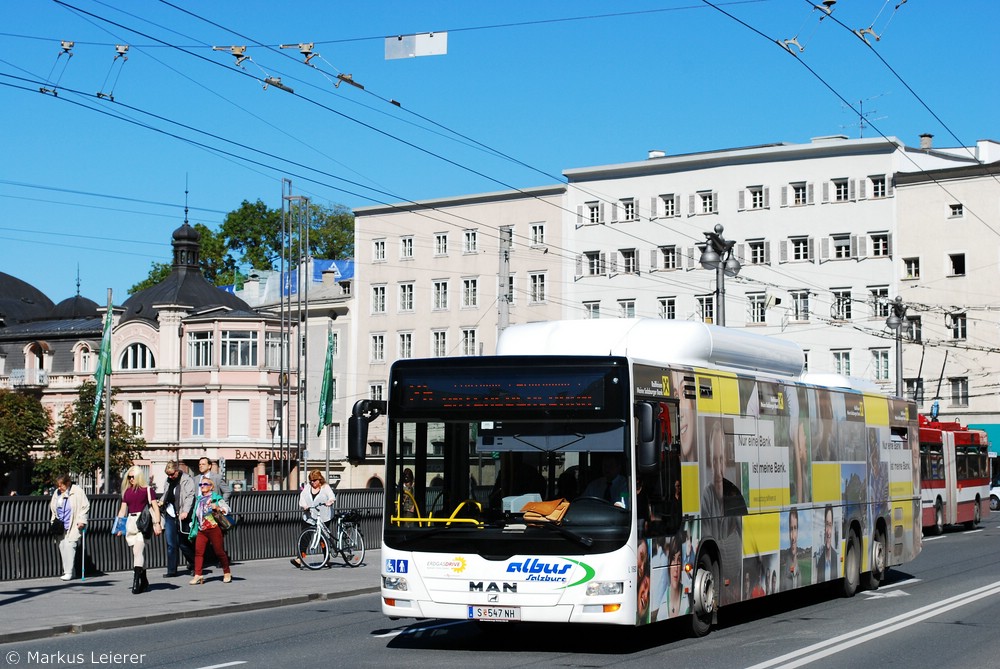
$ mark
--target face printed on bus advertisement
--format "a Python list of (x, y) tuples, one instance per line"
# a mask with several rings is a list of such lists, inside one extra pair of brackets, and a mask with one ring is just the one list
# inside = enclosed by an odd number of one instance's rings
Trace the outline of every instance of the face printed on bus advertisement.
[(725, 435), (721, 421), (714, 421), (711, 426), (709, 438), (708, 449), (709, 464), (712, 474), (712, 485), (717, 495), (721, 499), (723, 495), (724, 477), (726, 462)]
[(637, 591), (637, 623), (644, 623), (649, 622), (650, 590), (650, 576), (649, 553), (648, 544), (646, 540), (640, 540), (637, 547), (637, 577), (638, 582)]
[(683, 382), (683, 374), (675, 371), (671, 376), (671, 396), (678, 400), (679, 412), (678, 429), (682, 462), (693, 462), (696, 456), (695, 451), (695, 433), (694, 426), (697, 413), (696, 400), (684, 398)]

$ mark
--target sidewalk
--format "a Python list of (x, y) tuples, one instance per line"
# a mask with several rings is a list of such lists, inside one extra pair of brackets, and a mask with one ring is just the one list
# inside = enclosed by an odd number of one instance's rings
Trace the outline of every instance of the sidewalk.
[(379, 592), (380, 550), (368, 551), (362, 566), (350, 568), (339, 559), (329, 568), (317, 571), (294, 569), (286, 558), (240, 562), (232, 564), (233, 582), (223, 585), (221, 567), (205, 569), (205, 584), (189, 586), (190, 575), (163, 579), (164, 569), (149, 570), (150, 590), (139, 595), (131, 594), (132, 572), (118, 572), (65, 582), (56, 577), (32, 580), (0, 582), (0, 643), (18, 642), (64, 634), (156, 623), (186, 617), (197, 617), (295, 604)]

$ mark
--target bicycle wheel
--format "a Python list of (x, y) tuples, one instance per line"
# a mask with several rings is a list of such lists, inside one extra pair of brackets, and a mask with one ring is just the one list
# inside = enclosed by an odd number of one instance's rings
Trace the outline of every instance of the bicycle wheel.
[(341, 554), (345, 563), (352, 568), (359, 566), (363, 562), (365, 555), (364, 537), (359, 528), (355, 525), (351, 525), (341, 530)]
[(312, 570), (317, 570), (323, 568), (328, 562), (330, 556), (328, 542), (316, 528), (308, 528), (301, 533), (298, 542), (299, 557), (304, 566)]

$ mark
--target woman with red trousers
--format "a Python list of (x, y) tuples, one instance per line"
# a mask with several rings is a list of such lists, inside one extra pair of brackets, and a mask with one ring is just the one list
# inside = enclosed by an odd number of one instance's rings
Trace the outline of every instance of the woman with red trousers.
[(222, 532), (216, 520), (216, 514), (229, 514), (230, 509), (220, 494), (215, 491), (212, 479), (206, 476), (199, 481), (199, 494), (194, 503), (194, 516), (189, 537), (194, 543), (195, 548), (194, 569), (194, 576), (188, 584), (197, 585), (204, 583), (202, 571), (206, 547), (210, 542), (223, 570), (223, 583), (230, 583), (232, 578), (228, 556), (225, 551)]

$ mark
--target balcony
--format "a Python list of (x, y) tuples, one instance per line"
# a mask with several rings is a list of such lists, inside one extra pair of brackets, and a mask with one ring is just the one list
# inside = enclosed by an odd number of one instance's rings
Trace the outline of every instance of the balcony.
[(10, 387), (14, 388), (23, 387), (45, 387), (49, 384), (48, 373), (45, 369), (29, 368), (21, 368), (19, 369), (12, 369), (10, 375)]

